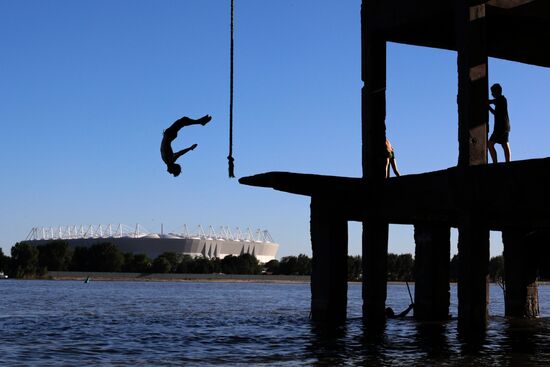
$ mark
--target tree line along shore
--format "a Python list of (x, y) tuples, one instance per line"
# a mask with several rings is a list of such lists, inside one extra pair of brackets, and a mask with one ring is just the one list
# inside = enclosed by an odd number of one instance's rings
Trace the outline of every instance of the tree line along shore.
[[(306, 276), (311, 274), (312, 265), (311, 258), (306, 255), (288, 256), (262, 264), (252, 254), (242, 254), (238, 256), (229, 255), (223, 258), (192, 257), (188, 255), (166, 252), (151, 260), (145, 254), (122, 253), (115, 244), (108, 242), (97, 243), (89, 247), (81, 247), (71, 248), (67, 241), (58, 240), (37, 246), (24, 242), (16, 243), (11, 249), (11, 256), (5, 256), (0, 248), (0, 270), (12, 278), (42, 278), (49, 272), (87, 272), (161, 274), (212, 274), (257, 275), (261, 274)], [(389, 253), (387, 260), (388, 281), (414, 281), (414, 257), (410, 254), (395, 254)], [(362, 276), (362, 256), (348, 256), (348, 281), (360, 281)], [(489, 269), (490, 281), (501, 282), (504, 274), (504, 264), (502, 256), (490, 258)], [(456, 281), (458, 268), (458, 256), (454, 255), (450, 263), (450, 281)], [(550, 280), (550, 264), (540, 270), (540, 280)]]

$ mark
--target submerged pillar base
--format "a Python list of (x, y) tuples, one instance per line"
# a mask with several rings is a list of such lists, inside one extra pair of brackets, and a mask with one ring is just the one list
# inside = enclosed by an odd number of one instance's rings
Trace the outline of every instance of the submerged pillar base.
[(487, 306), (489, 301), (488, 282), (489, 246), (489, 230), (482, 225), (477, 224), (480, 222), (479, 218), (466, 216), (462, 218), (459, 228), (458, 253), (459, 258), (458, 281), (458, 323), (459, 331), (461, 331), (466, 335), (472, 332), (476, 333), (481, 330), (485, 330), (488, 315), (487, 310)]
[(449, 281), (450, 251), (450, 227), (442, 225), (416, 224), (414, 234), (416, 246), (415, 255), (415, 300), (414, 315), (415, 319), (425, 321), (439, 321), (449, 319), (450, 290)]
[(536, 234), (525, 230), (504, 230), (502, 234), (504, 249), (505, 285), (505, 315), (513, 317), (534, 318), (539, 317), (538, 289), (537, 285), (538, 253), (535, 249), (536, 242), (541, 240)]
[(385, 323), (386, 316), (385, 311), (385, 304), (387, 296), (387, 264), (388, 242), (388, 231), (389, 227), (388, 223), (372, 220), (363, 224), (363, 319), (370, 325), (375, 326), (380, 325)]
[(311, 206), (311, 220), (312, 264), (311, 287), (312, 296), (311, 301), (311, 316), (314, 321), (333, 323), (346, 321), (347, 309), (347, 268), (348, 246), (348, 230), (347, 219), (337, 210), (337, 205), (326, 198), (312, 197)]

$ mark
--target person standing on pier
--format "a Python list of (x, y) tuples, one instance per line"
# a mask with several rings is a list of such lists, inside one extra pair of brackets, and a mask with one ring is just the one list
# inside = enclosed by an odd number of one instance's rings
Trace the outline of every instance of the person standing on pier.
[(386, 141), (386, 148), (387, 152), (386, 161), (386, 178), (390, 178), (390, 165), (395, 175), (396, 176), (400, 176), (400, 173), (397, 167), (394, 150), (389, 140), (387, 138)]
[[(494, 146), (498, 143), (503, 147), (505, 159), (506, 162), (510, 162), (511, 158), (511, 153), (509, 143), (510, 121), (509, 122), (507, 100), (502, 93), (502, 87), (498, 83), (491, 86), (491, 93), (494, 98), (495, 99), (489, 100), (489, 110), (494, 116), (494, 125), (493, 132), (490, 137), (488, 143), (488, 147), (493, 163), (497, 163), (498, 161), (497, 154)], [(490, 106), (494, 104), (494, 108)]]

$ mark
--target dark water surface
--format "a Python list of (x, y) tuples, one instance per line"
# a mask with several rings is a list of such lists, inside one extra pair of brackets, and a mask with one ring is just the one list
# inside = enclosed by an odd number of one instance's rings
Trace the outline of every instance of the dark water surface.
[[(373, 336), (361, 322), (361, 286), (353, 283), (349, 288), (349, 320), (346, 325), (329, 334), (309, 322), (310, 292), (308, 284), (203, 283), (199, 282), (99, 282), (6, 280), (0, 282), (0, 365), (76, 366), (87, 365), (109, 366), (217, 365), (295, 366), (302, 365), (337, 366), (343, 365), (478, 366), (550, 366), (550, 318), (543, 317), (536, 320), (508, 320), (503, 317), (502, 291), (497, 287), (491, 287), (490, 323), (485, 338), (477, 344), (463, 341), (457, 337), (456, 319), (445, 323), (418, 323), (409, 318), (401, 320), (389, 320), (384, 333)], [(388, 291), (388, 305), (399, 311), (409, 304), (409, 296), (405, 285), (390, 285)], [(539, 286), (542, 316), (550, 316), (550, 286)], [(456, 287), (452, 287), (451, 313), (456, 316)]]

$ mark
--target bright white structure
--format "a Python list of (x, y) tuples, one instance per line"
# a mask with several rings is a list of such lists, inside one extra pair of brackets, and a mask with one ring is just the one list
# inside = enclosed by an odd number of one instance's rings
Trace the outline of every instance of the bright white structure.
[(246, 253), (254, 255), (262, 263), (275, 259), (279, 244), (275, 243), (267, 230), (257, 230), (253, 232), (248, 228), (242, 232), (238, 227), (232, 231), (228, 226), (221, 226), (217, 232), (210, 225), (206, 231), (199, 225), (194, 232), (189, 232), (187, 226), (183, 224), (181, 232), (164, 234), (162, 228), (160, 233), (149, 232), (137, 223), (135, 227), (130, 227), (122, 224), (114, 225), (110, 224), (104, 225), (79, 225), (52, 227), (35, 227), (31, 229), (25, 241), (37, 245), (56, 240), (66, 240), (71, 247), (87, 247), (97, 243), (108, 241), (114, 243), (122, 252), (143, 253), (152, 259), (165, 252), (172, 252), (190, 255), (195, 257), (202, 256), (209, 258), (222, 258), (228, 255), (238, 255)]

